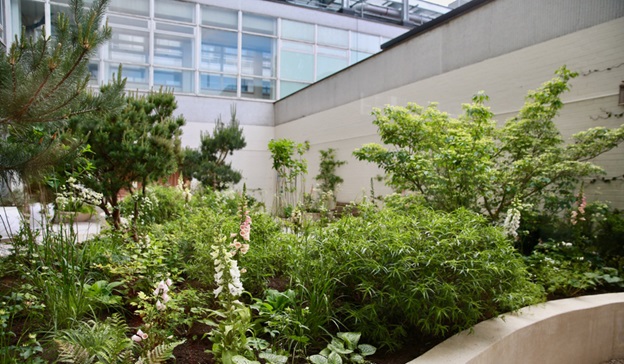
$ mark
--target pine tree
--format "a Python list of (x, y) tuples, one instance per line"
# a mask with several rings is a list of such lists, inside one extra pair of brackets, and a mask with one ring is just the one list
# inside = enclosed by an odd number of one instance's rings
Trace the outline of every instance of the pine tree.
[[(185, 122), (182, 116), (173, 117), (173, 113), (177, 107), (174, 95), (170, 92), (162, 91), (152, 92), (144, 96), (130, 95), (125, 97), (125, 107), (121, 112), (104, 115), (93, 115), (89, 117), (73, 118), (70, 123), (70, 127), (80, 134), (85, 136), (87, 142), (91, 145), (93, 153), (88, 155), (95, 168), (92, 179), (86, 182), (92, 189), (105, 195), (101, 206), (105, 213), (111, 218), (115, 229), (120, 227), (119, 193), (124, 190), (134, 193), (133, 183), (139, 182), (143, 189), (150, 183), (166, 177), (176, 171), (181, 155), (180, 141), (181, 129)], [(101, 88), (102, 95), (112, 91), (108, 85)]]
[(124, 86), (120, 79), (110, 87), (114, 92), (110, 92), (104, 97), (86, 92), (89, 76), (87, 65), (89, 57), (111, 36), (111, 28), (101, 25), (108, 0), (95, 0), (90, 10), (85, 10), (82, 0), (72, 0), (69, 15), (59, 14), (54, 38), (42, 33), (38, 38), (27, 37), (24, 32), (20, 39), (16, 38), (8, 51), (0, 48), (0, 175), (6, 183), (13, 178), (25, 178), (29, 176), (37, 176), (78, 148), (79, 141), (73, 139), (62, 132), (63, 125), (70, 117), (96, 111), (113, 110), (119, 105), (119, 96)]
[(231, 163), (226, 163), (226, 157), (233, 154), (234, 150), (239, 150), (245, 147), (246, 143), (243, 132), (236, 117), (236, 110), (232, 106), (230, 122), (226, 125), (220, 117), (216, 120), (216, 124), (212, 134), (208, 133), (201, 133), (201, 145), (199, 149), (186, 148), (184, 155), (183, 175), (195, 178), (201, 182), (204, 186), (213, 188), (215, 190), (222, 190), (226, 189), (228, 185), (238, 183), (242, 177), (241, 173), (235, 170), (231, 167)]

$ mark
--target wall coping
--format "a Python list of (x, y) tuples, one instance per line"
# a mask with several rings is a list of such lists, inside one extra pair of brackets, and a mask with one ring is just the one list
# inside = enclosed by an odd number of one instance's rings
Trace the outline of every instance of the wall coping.
[(522, 308), (518, 312), (510, 313), (479, 323), (472, 328), (459, 333), (443, 342), (407, 364), (468, 363), (472, 364), (501, 363), (512, 364), (516, 363), (585, 364), (599, 363), (611, 359), (624, 357), (624, 293), (605, 294), (550, 301), (545, 303)]

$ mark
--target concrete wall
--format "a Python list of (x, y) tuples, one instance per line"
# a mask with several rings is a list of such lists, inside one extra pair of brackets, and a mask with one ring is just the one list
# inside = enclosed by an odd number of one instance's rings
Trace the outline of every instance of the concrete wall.
[[(564, 64), (582, 74), (571, 82), (572, 90), (563, 97), (566, 105), (556, 121), (565, 137), (593, 126), (620, 126), (624, 119), (614, 117), (602, 119), (606, 112), (624, 113), (624, 107), (617, 105), (619, 85), (624, 76), (624, 1), (587, 2), (582, 0), (545, 2), (539, 1), (495, 0), (459, 18), (388, 50), (276, 103), (275, 108), (276, 138), (287, 137), (298, 141), (309, 140), (313, 148), (307, 156), (310, 165), (309, 184), (318, 172), (318, 149), (338, 148), (338, 158), (349, 162), (337, 171), (346, 180), (338, 194), (339, 201), (355, 200), (368, 192), (371, 178), (379, 173), (371, 164), (356, 161), (351, 155), (352, 150), (366, 143), (379, 141), (370, 113), (373, 107), (382, 107), (386, 104), (404, 105), (411, 101), (423, 105), (436, 101), (441, 109), (453, 114), (461, 113), (461, 103), (470, 101), (474, 93), (484, 89), (491, 99), (489, 104), (500, 122), (515, 114), (523, 104), (526, 93), (554, 76), (554, 71)], [(588, 186), (592, 197), (609, 200), (617, 207), (624, 208), (624, 162), (624, 149), (618, 148), (598, 158), (596, 162), (605, 168), (609, 177), (621, 176), (611, 183), (597, 182)], [(499, 46), (507, 52), (499, 55)], [(529, 46), (531, 40), (541, 42)]]
[(517, 313), (509, 314), (477, 324), (472, 330), (467, 330), (450, 338), (407, 364), (439, 364), (444, 363), (465, 364), (499, 364), (543, 363), (554, 364), (597, 364), (611, 359), (624, 357), (624, 292), (552, 301), (522, 309)]

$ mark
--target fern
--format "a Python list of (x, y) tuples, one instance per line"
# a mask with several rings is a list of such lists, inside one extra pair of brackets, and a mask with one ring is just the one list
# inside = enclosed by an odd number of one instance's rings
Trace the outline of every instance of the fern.
[(61, 331), (56, 335), (55, 341), (59, 348), (59, 362), (64, 363), (78, 363), (82, 364), (99, 363), (129, 363), (131, 356), (130, 350), (133, 344), (131, 340), (126, 337), (126, 333), (128, 329), (127, 325), (119, 314), (114, 314), (103, 322), (99, 322), (92, 320), (85, 322), (79, 322), (75, 328)]
[(153, 349), (147, 352), (146, 356), (138, 359), (135, 364), (156, 364), (165, 363), (165, 361), (169, 359), (174, 358), (173, 351), (177, 346), (185, 342), (185, 339), (180, 341), (169, 343), (164, 343), (157, 346)]

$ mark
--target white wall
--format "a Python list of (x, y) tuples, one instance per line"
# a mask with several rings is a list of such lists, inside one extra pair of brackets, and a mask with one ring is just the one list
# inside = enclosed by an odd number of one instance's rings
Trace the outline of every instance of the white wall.
[[(298, 141), (309, 140), (313, 146), (307, 157), (310, 162), (310, 177), (318, 174), (318, 150), (330, 147), (338, 149), (338, 158), (349, 161), (337, 171), (346, 181), (338, 195), (339, 200), (347, 201), (356, 199), (369, 189), (369, 180), (379, 172), (373, 166), (355, 160), (351, 155), (353, 149), (365, 143), (379, 141), (370, 113), (372, 107), (382, 107), (386, 104), (405, 105), (408, 101), (425, 105), (433, 100), (439, 102), (440, 108), (453, 114), (460, 112), (461, 103), (470, 101), (473, 94), (484, 89), (491, 99), (489, 104), (501, 122), (518, 111), (527, 92), (554, 76), (554, 71), (563, 65), (582, 74), (571, 82), (572, 90), (563, 97), (566, 105), (556, 121), (565, 137), (581, 130), (600, 125), (614, 127), (623, 123), (624, 119), (613, 118), (594, 120), (590, 118), (604, 114), (603, 110), (618, 113), (624, 112), (624, 107), (617, 105), (617, 95), (620, 83), (624, 78), (624, 18), (620, 18), (475, 63), (398, 87), (372, 93), (366, 82), (383, 82), (387, 73), (391, 77), (432, 66), (428, 63), (415, 63), (407, 55), (411, 53), (419, 55), (421, 61), (428, 58), (419, 54), (433, 47), (441, 47), (442, 38), (433, 31), (397, 48), (403, 47), (400, 52), (383, 52), (371, 59), (377, 71), (373, 74), (366, 61), (339, 74), (347, 93), (361, 88), (359, 97), (353, 101), (340, 104), (334, 99), (345, 97), (332, 82), (315, 84), (312, 90), (304, 90), (294, 98), (276, 102), (276, 138), (287, 137)], [(593, 197), (612, 201), (616, 207), (624, 207), (624, 186), (621, 179), (609, 184), (602, 182), (591, 184), (589, 190)], [(595, 160), (605, 168), (608, 176), (624, 176), (624, 151), (623, 146)], [(490, 44), (474, 43), (473, 47), (490, 47), (501, 42), (497, 39)], [(491, 3), (505, 9), (507, 0), (498, 0)], [(383, 85), (374, 84), (373, 89), (384, 89)], [(502, 18), (508, 15), (503, 12), (494, 12)], [(323, 98), (319, 91), (326, 86)], [(286, 120), (300, 113), (293, 121)], [(441, 59), (430, 59), (435, 63)], [(453, 35), (445, 33), (447, 38)]]
[(247, 145), (244, 149), (234, 152), (233, 156), (229, 157), (234, 169), (241, 171), (243, 178), (234, 189), (242, 189), (242, 184), (246, 183), (248, 191), (265, 203), (270, 204), (275, 184), (275, 175), (272, 170), (271, 158), (267, 148), (268, 142), (274, 138), (273, 115), (273, 104), (269, 102), (245, 100), (237, 100), (183, 96), (177, 95), (176, 99), (178, 103), (177, 113), (185, 116), (186, 124), (183, 128), (182, 146), (196, 148), (200, 146), (200, 133), (213, 133), (215, 121), (220, 115), (224, 122), (230, 121), (230, 107), (235, 104), (238, 119), (242, 127)]

